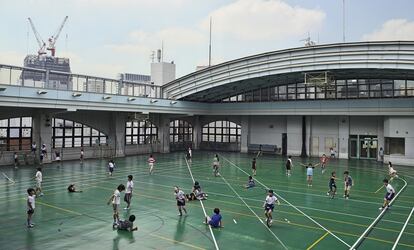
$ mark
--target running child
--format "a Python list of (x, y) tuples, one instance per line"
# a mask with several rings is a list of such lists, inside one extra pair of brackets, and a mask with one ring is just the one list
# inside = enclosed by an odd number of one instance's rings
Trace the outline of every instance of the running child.
[(272, 218), (272, 213), (274, 209), (275, 202), (277, 202), (279, 206), (280, 204), (280, 203), (277, 198), (273, 193), (273, 190), (269, 190), (263, 206), (265, 209), (266, 222), (268, 227), (270, 227), (271, 226), (273, 221)]
[(386, 189), (387, 194), (386, 192), (384, 199), (384, 202), (382, 206), (382, 207), (379, 208), (379, 210), (383, 210), (386, 206), (388, 208), (390, 207), (390, 203), (394, 197), (395, 195), (395, 189), (390, 185), (388, 180), (386, 179), (384, 179), (383, 182)]
[(332, 158), (336, 158), (335, 152), (333, 148), (331, 146), (330, 151), (330, 157)]
[(119, 224), (119, 209), (121, 197), (121, 192), (125, 191), (125, 186), (122, 184), (120, 184), (111, 196), (108, 201), (107, 204), (108, 206), (111, 202), (112, 203), (113, 209), (113, 220), (114, 218), (113, 226), (115, 226)]
[(17, 152), (14, 152), (14, 166), (17, 170), (18, 166), (19, 163), (18, 162), (18, 157)]
[(44, 158), (44, 154), (42, 151), (40, 154), (40, 165), (44, 164), (43, 163)]
[(392, 163), (390, 162), (389, 161), (388, 165), (390, 180), (391, 182), (393, 179), (394, 178), (398, 178), (397, 172), (393, 167)]
[(190, 146), (187, 151), (187, 160), (190, 161), (191, 161), (192, 157), (192, 150)]
[(219, 171), (219, 159), (217, 153), (213, 159), (213, 173), (215, 177), (220, 176)]
[(260, 143), (259, 147), (259, 151), (257, 153), (256, 158), (259, 158), (262, 154), (262, 146)]
[(219, 208), (215, 208), (214, 210), (214, 214), (210, 217), (211, 216), (206, 216), (204, 223), (204, 224), (209, 225), (214, 228), (220, 228), (224, 227), (222, 221), (222, 216), (220, 214), (220, 210)]
[(138, 228), (133, 226), (133, 222), (135, 221), (136, 217), (134, 215), (130, 215), (128, 219), (129, 220), (120, 220), (119, 223), (120, 224), (114, 225), (114, 229), (121, 230), (129, 231), (130, 232), (138, 230)]
[(43, 177), (42, 173), (42, 169), (40, 168), (41, 167), (37, 168), (37, 171), (34, 178), (36, 181), (36, 185), (35, 194), (39, 194), (39, 196), (43, 196), (44, 195), (42, 191), (42, 181)]
[(325, 172), (328, 160), (328, 158), (324, 153), (320, 159), (320, 162), (321, 166), (322, 174)]
[(59, 164), (61, 160), (60, 153), (58, 150), (55, 150), (55, 159)]
[(252, 163), (252, 170), (253, 176), (256, 176), (257, 164), (256, 166), (257, 162), (256, 164), (256, 158), (253, 158)]
[(175, 186), (174, 188), (174, 192), (177, 203), (177, 207), (179, 212), (179, 214), (177, 215), (182, 216), (182, 211), (184, 211), (187, 216), (187, 211), (185, 207), (185, 200), (186, 198), (184, 192), (181, 190), (180, 190), (178, 186)]
[(151, 175), (153, 173), (153, 169), (156, 161), (152, 154), (151, 154), (147, 161), (149, 166), (149, 174)]
[(46, 144), (42, 144), (41, 148), (41, 152), (45, 158), (46, 156), (47, 158), (47, 151)]
[(313, 176), (313, 172), (314, 168), (318, 166), (319, 164), (319, 163), (315, 165), (312, 165), (312, 163), (307, 164), (309, 165), (301, 164), (299, 165), (301, 165), (305, 167), (306, 167), (307, 175), (307, 179), (308, 187), (312, 187)]
[(337, 188), (336, 183), (337, 178), (336, 177), (336, 173), (334, 170), (331, 174), (331, 176), (329, 182), (329, 190), (327, 194), (327, 195), (331, 197), (331, 199), (333, 199), (336, 193)]
[(33, 142), (31, 146), (31, 151), (36, 158), (36, 154), (37, 148), (36, 142)]
[(108, 175), (111, 176), (113, 175), (114, 167), (115, 169), (115, 164), (113, 160), (109, 160), (108, 167)]
[(286, 174), (287, 176), (291, 176), (291, 168), (293, 167), (292, 158), (291, 160), (292, 156), (288, 156), (288, 159), (286, 163)]
[(133, 177), (132, 175), (128, 175), (128, 179), (126, 187), (125, 195), (124, 196), (124, 201), (128, 204), (126, 205), (128, 206), (123, 209), (126, 210), (130, 209), (130, 206), (132, 197), (132, 193), (134, 186), (133, 180), (132, 182)]
[(344, 185), (345, 183), (344, 191), (344, 195), (345, 199), (349, 199), (349, 195), (351, 188), (353, 184), (353, 180), (351, 176), (349, 175), (349, 171), (345, 171), (344, 174)]
[(252, 176), (249, 176), (248, 178), (248, 182), (245, 186), (246, 190), (247, 189), (255, 187), (255, 182)]
[(27, 189), (28, 196), (27, 199), (27, 227), (30, 228), (34, 227), (34, 223), (32, 223), (32, 217), (34, 213), (35, 207), (35, 199), (36, 195), (35, 194), (35, 190), (32, 188), (28, 188), (30, 189)]

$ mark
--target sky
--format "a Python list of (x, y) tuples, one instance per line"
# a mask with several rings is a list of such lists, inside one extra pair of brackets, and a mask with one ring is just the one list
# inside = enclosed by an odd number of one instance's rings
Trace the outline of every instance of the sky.
[[(70, 57), (72, 73), (114, 78), (120, 73), (150, 74), (151, 53), (164, 46), (164, 61), (175, 61), (178, 77), (194, 72), (197, 65), (208, 65), (209, 27), (210, 16), (212, 20), (212, 65), (230, 60), (255, 54), (276, 50), (304, 46), (303, 40), (310, 35), (311, 39), (320, 44), (343, 42), (343, 0), (151, 0), (21, 0), (17, 1), (0, 0), (0, 64), (23, 66), (23, 58), (28, 54), (37, 54), (38, 46), (27, 19), (30, 16), (44, 41), (55, 32), (65, 16), (69, 18), (56, 44), (58, 57)], [(345, 0), (345, 38), (347, 42), (380, 40), (414, 40), (414, 18), (412, 14), (414, 0)]]

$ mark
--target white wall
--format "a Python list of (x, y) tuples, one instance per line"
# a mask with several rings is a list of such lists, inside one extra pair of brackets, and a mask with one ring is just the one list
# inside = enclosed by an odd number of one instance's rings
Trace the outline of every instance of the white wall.
[[(329, 146), (324, 144), (326, 140), (333, 140), (333, 147), (335, 151), (338, 151), (338, 139), (339, 135), (338, 122), (339, 118), (336, 116), (314, 116), (310, 119), (308, 119), (308, 122), (311, 122), (312, 131), (310, 136), (314, 141), (316, 137), (319, 139), (318, 156), (320, 156), (324, 153), (328, 155), (329, 153)], [(311, 152), (315, 155), (316, 157), (315, 152)]]
[(282, 145), (282, 133), (287, 133), (286, 122), (286, 117), (280, 116), (252, 116), (250, 119), (250, 144), (261, 144), (276, 145), (280, 148)]
[(302, 142), (302, 116), (288, 116), (286, 119), (287, 145), (287, 154), (290, 155), (299, 155), (301, 154)]
[(378, 135), (378, 122), (379, 120), (383, 121), (381, 117), (371, 116), (354, 116), (350, 117), (350, 134), (353, 135)]
[(384, 158), (385, 161), (390, 161), (394, 164), (409, 165), (414, 165), (414, 117), (384, 117), (384, 137), (390, 137), (405, 138), (405, 155), (386, 155)]

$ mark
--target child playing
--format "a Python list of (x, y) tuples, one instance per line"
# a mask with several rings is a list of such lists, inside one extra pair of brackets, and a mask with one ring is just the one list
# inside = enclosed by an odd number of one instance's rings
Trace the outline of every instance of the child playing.
[(252, 163), (252, 170), (253, 176), (256, 176), (256, 167), (257, 169), (256, 162), (256, 158), (253, 158)]
[(211, 227), (216, 228), (223, 227), (222, 221), (222, 215), (221, 217), (219, 208), (215, 208), (214, 210), (214, 214), (210, 217), (208, 215), (205, 219), (204, 224), (210, 225)]
[(130, 209), (131, 200), (132, 196), (132, 193), (134, 186), (133, 180), (132, 182), (133, 177), (132, 175), (128, 175), (128, 179), (126, 187), (126, 193), (125, 191), (124, 201), (128, 204), (126, 205), (128, 206), (123, 209), (126, 210)]
[(18, 157), (17, 152), (14, 152), (14, 166), (17, 170), (18, 166), (17, 168), (18, 164)]
[(27, 200), (27, 216), (28, 214), (27, 221), (27, 227), (30, 228), (34, 227), (34, 225), (32, 222), (32, 217), (34, 213), (35, 205), (35, 190), (32, 188), (30, 188), (28, 189), (27, 190), (28, 195)]
[(324, 153), (321, 158), (320, 158), (322, 174), (326, 171), (325, 170), (328, 160), (328, 158)]
[(114, 225), (114, 229), (121, 230), (125, 230), (130, 232), (138, 230), (138, 228), (133, 226), (133, 222), (135, 221), (136, 217), (134, 215), (130, 215), (128, 220), (120, 220), (119, 223), (120, 224)]
[(201, 187), (198, 181), (195, 181), (194, 184), (192, 191), (192, 192), (196, 198), (196, 199), (201, 200), (206, 200), (208, 195), (202, 191)]
[(313, 171), (315, 167), (319, 165), (319, 163), (313, 166), (312, 163), (307, 164), (309, 165), (301, 164), (299, 165), (301, 165), (305, 167), (306, 167), (307, 175), (308, 188), (309, 187), (313, 186), (312, 185), (313, 177)]
[(291, 176), (291, 169), (293, 165), (292, 161), (291, 156), (288, 156), (288, 159), (286, 163), (286, 174), (287, 176)]
[(379, 208), (379, 210), (383, 210), (386, 206), (388, 208), (390, 207), (389, 203), (391, 202), (395, 195), (395, 189), (390, 185), (388, 180), (386, 179), (384, 179), (383, 182), (387, 192), (384, 198), (384, 202), (382, 206), (382, 207)]
[(83, 192), (80, 190), (76, 190), (75, 184), (70, 184), (67, 189), (69, 193), (79, 192)]
[(185, 207), (185, 197), (186, 199), (184, 192), (181, 190), (180, 190), (178, 186), (175, 186), (174, 189), (175, 196), (177, 203), (179, 214), (177, 215), (182, 216), (182, 211), (184, 211), (186, 215), (187, 213), (187, 211)]
[(332, 158), (336, 158), (335, 152), (333, 148), (331, 146), (330, 151), (330, 157)]
[(389, 172), (390, 180), (391, 182), (394, 178), (398, 178), (397, 172), (393, 167), (392, 163), (390, 161), (388, 164)]
[(37, 171), (34, 178), (36, 181), (36, 188), (35, 193), (38, 194), (39, 192), (39, 196), (43, 196), (44, 194), (43, 195), (41, 186), (42, 182), (42, 178), (43, 180), (42, 175), (43, 177), (42, 173), (42, 169), (40, 167), (36, 169), (38, 170)]
[(331, 197), (331, 199), (333, 199), (336, 193), (337, 188), (336, 183), (337, 182), (335, 182), (337, 178), (336, 177), (336, 173), (335, 171), (331, 173), (331, 175), (329, 183), (329, 190), (327, 194), (327, 195)]
[(80, 155), (80, 163), (83, 164), (84, 156), (84, 152), (83, 148), (81, 148)]
[(107, 204), (108, 206), (112, 201), (113, 211), (113, 220), (114, 218), (113, 226), (115, 226), (119, 224), (119, 211), (121, 192), (123, 192), (125, 190), (125, 186), (122, 184), (120, 184), (111, 196), (108, 201)]
[(187, 160), (190, 161), (191, 161), (192, 157), (192, 151), (191, 147), (189, 147), (187, 153)]
[(152, 154), (151, 154), (147, 161), (149, 166), (149, 174), (151, 175), (153, 172), (154, 165), (156, 161)]
[(349, 196), (350, 190), (353, 184), (353, 180), (351, 176), (349, 175), (349, 171), (345, 171), (344, 174), (344, 180), (345, 184), (344, 191), (344, 195), (345, 199), (349, 199)]
[(213, 173), (215, 177), (220, 176), (219, 171), (219, 159), (217, 153), (213, 159)]
[(272, 218), (272, 213), (274, 209), (274, 205), (277, 200), (278, 205), (280, 205), (280, 203), (277, 198), (273, 193), (273, 190), (269, 190), (263, 206), (265, 209), (266, 222), (268, 227), (270, 227), (271, 226), (273, 221)]
[(115, 164), (113, 160), (110, 160), (108, 164), (108, 175), (111, 176), (113, 175), (114, 167), (115, 169)]
[(57, 149), (55, 152), (55, 159), (59, 164), (61, 160), (60, 153)]
[(254, 181), (252, 176), (249, 176), (248, 178), (248, 182), (245, 186), (246, 189), (255, 187), (255, 181)]
[(260, 143), (259, 147), (259, 151), (257, 153), (256, 158), (259, 158), (262, 154), (262, 146)]

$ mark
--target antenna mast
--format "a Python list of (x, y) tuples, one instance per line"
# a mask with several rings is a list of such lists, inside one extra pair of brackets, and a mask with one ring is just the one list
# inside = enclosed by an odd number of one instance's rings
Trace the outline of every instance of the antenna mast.
[(211, 65), (211, 46), (212, 30), (212, 17), (210, 17), (210, 22), (209, 37), (209, 68)]
[(343, 21), (342, 19), (343, 23), (343, 42), (344, 44), (346, 40), (345, 37), (345, 0), (342, 0), (343, 10), (343, 14), (342, 12), (343, 16)]

